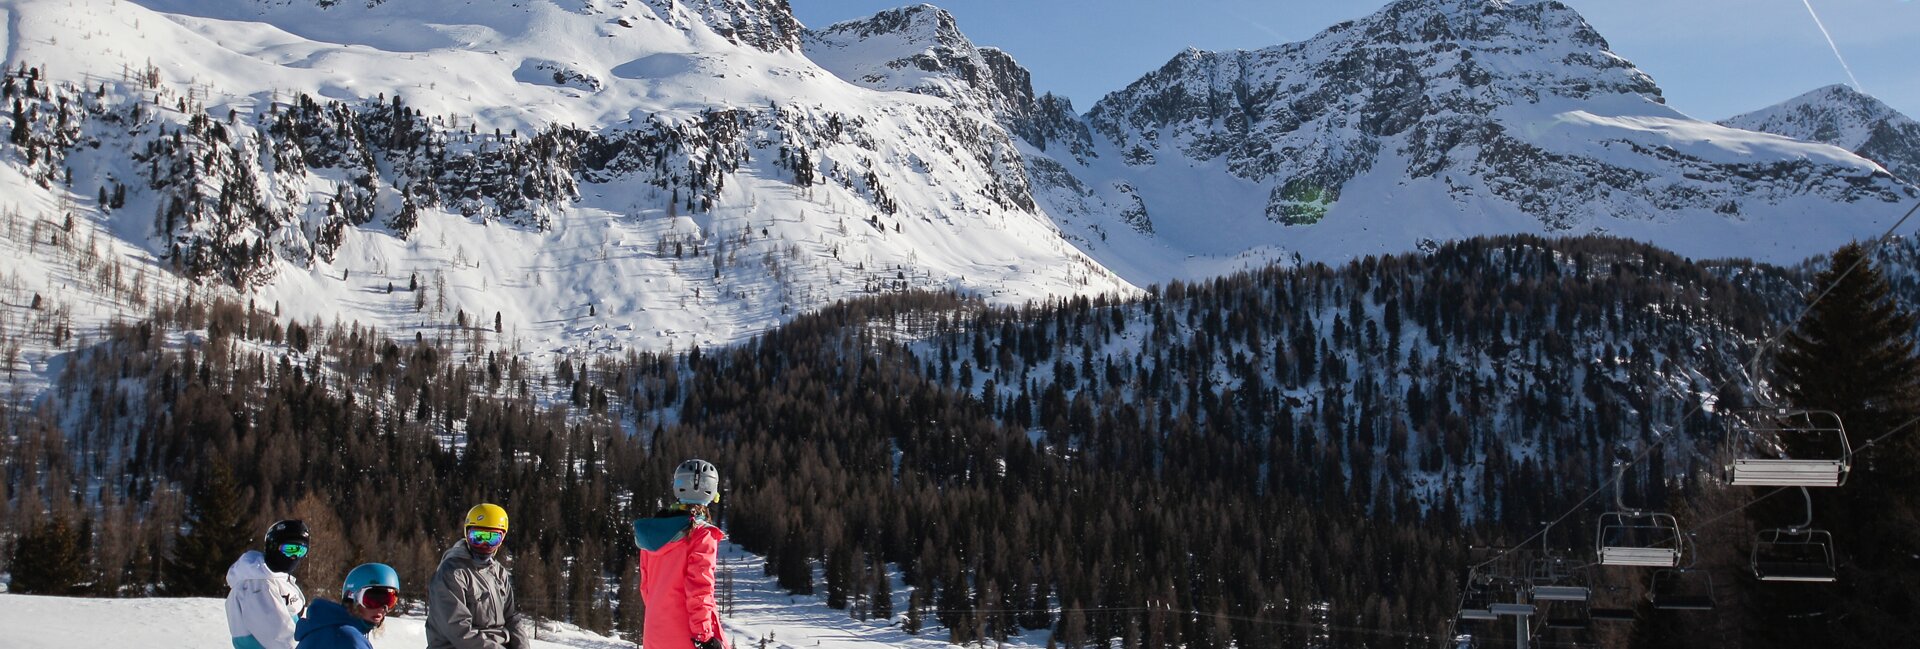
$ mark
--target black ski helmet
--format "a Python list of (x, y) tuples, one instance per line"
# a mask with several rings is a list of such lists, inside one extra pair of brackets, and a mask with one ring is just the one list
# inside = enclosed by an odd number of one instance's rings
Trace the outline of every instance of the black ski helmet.
[(303, 521), (294, 519), (280, 521), (271, 526), (264, 537), (264, 546), (263, 554), (266, 565), (275, 572), (290, 573), (298, 566), (304, 556), (288, 556), (280, 547), (287, 544), (309, 545), (310, 533)]
[(277, 522), (269, 528), (264, 538), (265, 543), (269, 545), (276, 545), (286, 543), (294, 543), (307, 544), (310, 540), (310, 533), (306, 525), (302, 520), (294, 519), (290, 519)]

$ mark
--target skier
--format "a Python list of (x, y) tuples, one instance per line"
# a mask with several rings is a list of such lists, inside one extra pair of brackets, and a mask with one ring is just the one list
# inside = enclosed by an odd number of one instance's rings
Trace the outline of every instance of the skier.
[(342, 604), (322, 599), (314, 602), (306, 617), (300, 620), (295, 634), (299, 641), (296, 649), (372, 649), (366, 633), (382, 625), (388, 612), (398, 603), (400, 582), (397, 573), (386, 564), (371, 563), (358, 566), (350, 571), (343, 582), (341, 593)]
[(230, 589), (225, 601), (226, 615), (234, 649), (291, 649), (295, 644), (295, 624), (308, 604), (292, 573), (309, 551), (309, 531), (301, 520), (282, 520), (272, 525), (265, 535), (263, 549), (246, 551), (228, 570), (227, 579)]
[(722, 630), (714, 594), (718, 543), (727, 536), (710, 522), (710, 506), (718, 501), (718, 473), (713, 464), (694, 458), (678, 466), (672, 482), (677, 503), (651, 517), (633, 522), (639, 554), (640, 586), (645, 609), (642, 649), (727, 649), (729, 645)]
[(527, 644), (528, 636), (518, 612), (508, 568), (495, 558), (508, 532), (508, 515), (499, 505), (484, 503), (470, 509), (464, 521), (463, 539), (447, 550), (428, 586), (428, 613), (426, 631), (429, 649), (519, 649)]

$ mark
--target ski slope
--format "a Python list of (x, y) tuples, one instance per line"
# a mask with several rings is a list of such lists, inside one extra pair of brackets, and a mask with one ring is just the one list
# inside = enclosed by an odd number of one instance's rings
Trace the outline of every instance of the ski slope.
[[(9, 649), (69, 649), (81, 647), (135, 646), (144, 649), (199, 649), (230, 646), (222, 600), (210, 598), (97, 599), (38, 596), (0, 593), (0, 646)], [(727, 612), (723, 601), (723, 623), (735, 649), (758, 649), (761, 638), (768, 638), (768, 649), (830, 649), (935, 648), (948, 647), (946, 631), (929, 618), (920, 635), (910, 635), (899, 629), (896, 621), (855, 621), (844, 611), (826, 607), (823, 596), (789, 596), (763, 573), (764, 559), (728, 542), (722, 545), (720, 570), (731, 574), (735, 585), (734, 610)], [(634, 643), (585, 631), (568, 625), (543, 622), (533, 649), (575, 648), (592, 649), (631, 648)], [(372, 640), (376, 649), (417, 649), (426, 645), (423, 618), (417, 614), (390, 617)], [(1010, 639), (1004, 646), (1015, 649), (1046, 646), (1046, 632), (1030, 632)], [(904, 611), (908, 590), (895, 575), (895, 611)], [(403, 595), (412, 600), (422, 593), (403, 589)]]

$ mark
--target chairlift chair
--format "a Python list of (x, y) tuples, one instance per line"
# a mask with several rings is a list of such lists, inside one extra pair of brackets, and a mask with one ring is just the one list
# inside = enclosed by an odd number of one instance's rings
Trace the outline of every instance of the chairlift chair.
[(1670, 514), (1654, 512), (1621, 511), (1602, 514), (1596, 542), (1601, 565), (1670, 568), (1679, 566), (1684, 550), (1685, 542), (1676, 519)]
[[(1728, 436), (1730, 464), (1725, 466), (1729, 485), (1742, 486), (1837, 487), (1844, 484), (1850, 472), (1852, 448), (1839, 415), (1830, 411), (1782, 408), (1753, 408), (1734, 411), (1728, 419), (1730, 428)], [(1795, 442), (1799, 456), (1788, 454), (1788, 442)]]
[(1497, 621), (1499, 616), (1490, 610), (1490, 606), (1495, 600), (1489, 582), (1477, 573), (1471, 574), (1465, 591), (1462, 595), (1461, 606), (1457, 617), (1461, 622), (1476, 621)]
[(1599, 520), (1595, 550), (1601, 565), (1670, 568), (1679, 566), (1684, 549), (1685, 541), (1676, 519), (1670, 514), (1628, 508), (1623, 502), (1625, 463), (1616, 462), (1614, 481), (1616, 511), (1604, 513)]
[(1660, 570), (1655, 572), (1647, 594), (1653, 607), (1660, 610), (1703, 611), (1713, 609), (1715, 604), (1713, 581), (1710, 573), (1700, 569), (1685, 568)]
[(1752, 552), (1751, 565), (1755, 576), (1762, 581), (1830, 583), (1838, 580), (1831, 533), (1823, 530), (1796, 530), (1788, 528), (1767, 530), (1759, 534)]
[(1463, 621), (1497, 621), (1500, 616), (1489, 609), (1481, 608), (1462, 608), (1459, 612), (1458, 618)]
[(1582, 602), (1556, 602), (1549, 606), (1543, 618), (1543, 628), (1551, 630), (1578, 631), (1590, 628), (1591, 624), (1591, 618), (1590, 609)]
[(1752, 572), (1760, 581), (1830, 583), (1837, 580), (1837, 568), (1831, 532), (1812, 528), (1812, 508), (1810, 494), (1802, 487), (1801, 492), (1807, 499), (1807, 517), (1799, 526), (1761, 531), (1756, 539), (1750, 559)]
[(1551, 586), (1534, 586), (1532, 590), (1533, 600), (1544, 602), (1572, 602), (1585, 603), (1590, 599), (1590, 589), (1584, 586), (1553, 585)]

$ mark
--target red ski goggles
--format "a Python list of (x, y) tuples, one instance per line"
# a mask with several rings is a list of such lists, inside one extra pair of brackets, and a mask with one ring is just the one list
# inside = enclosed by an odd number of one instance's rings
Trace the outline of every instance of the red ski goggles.
[(472, 544), (496, 547), (503, 544), (506, 532), (501, 530), (484, 528), (467, 528), (467, 539)]
[(397, 590), (389, 587), (379, 586), (369, 586), (354, 594), (353, 599), (363, 608), (375, 610), (381, 610), (390, 609), (396, 605), (399, 598)]

